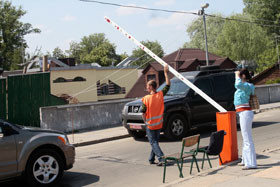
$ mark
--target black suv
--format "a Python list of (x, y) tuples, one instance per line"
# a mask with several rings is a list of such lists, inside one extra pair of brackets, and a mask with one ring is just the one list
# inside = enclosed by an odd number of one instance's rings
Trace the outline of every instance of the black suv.
[[(170, 89), (164, 98), (164, 103), (165, 107), (164, 114), (164, 122), (162, 130), (168, 139), (180, 139), (185, 136), (190, 129), (196, 126), (201, 125), (213, 124), (216, 123), (216, 115), (217, 109), (215, 108), (176, 77), (171, 80), (171, 85)], [(222, 69), (210, 70), (206, 70), (187, 72), (182, 73), (182, 75), (192, 82), (205, 93), (212, 98), (227, 110), (234, 110), (233, 100), (234, 92), (235, 92), (234, 83), (235, 79), (233, 70), (220, 70)], [(124, 107), (122, 114), (122, 120), (124, 127), (128, 129), (129, 134), (135, 138), (140, 138), (145, 136), (145, 125), (142, 119), (142, 115), (141, 111), (142, 103), (141, 98), (135, 101), (127, 103)], [(162, 89), (165, 85), (165, 83), (158, 88), (158, 91)]]

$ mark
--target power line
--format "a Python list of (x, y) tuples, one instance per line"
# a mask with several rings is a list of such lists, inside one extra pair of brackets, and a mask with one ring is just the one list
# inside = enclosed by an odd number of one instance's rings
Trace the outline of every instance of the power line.
[(106, 5), (116, 6), (120, 7), (129, 8), (140, 9), (145, 10), (156, 11), (172, 13), (176, 13), (189, 14), (198, 15), (198, 13), (183, 11), (171, 10), (163, 9), (151, 8), (138, 6), (128, 5), (116, 4), (118, 3), (105, 2), (93, 0), (80, 0), (78, 1), (87, 2), (96, 3)]
[(280, 27), (280, 25), (274, 25), (276, 24), (272, 25), (263, 24), (261, 23), (256, 21), (244, 20), (233, 18), (223, 17), (215, 15), (205, 14), (207, 16), (216, 18), (225, 20), (230, 21), (234, 21), (241, 22), (245, 23), (254, 24), (266, 27)]
[[(171, 10), (165, 9), (151, 8), (139, 6), (130, 5), (126, 5), (109, 2), (106, 2), (94, 0), (80, 0), (78, 1), (84, 2), (95, 3), (105, 5), (115, 6), (120, 7), (129, 8), (140, 9), (144, 10), (155, 11), (171, 13), (190, 14), (200, 16), (198, 13), (186, 11)], [(213, 17), (225, 20), (232, 21), (236, 21), (251, 24), (255, 24), (266, 27), (280, 27), (280, 25), (272, 24), (263, 24), (260, 22), (269, 22), (274, 23), (274, 21), (270, 20), (256, 19), (252, 21), (243, 19), (245, 20), (240, 19), (223, 17), (215, 15), (207, 14), (205, 14), (206, 16)]]

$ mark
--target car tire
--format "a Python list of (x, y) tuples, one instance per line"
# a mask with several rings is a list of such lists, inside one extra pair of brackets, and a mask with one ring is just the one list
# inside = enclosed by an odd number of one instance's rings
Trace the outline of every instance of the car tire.
[(25, 174), (27, 181), (30, 186), (52, 186), (58, 183), (62, 177), (63, 176), (64, 168), (64, 163), (60, 155), (55, 150), (47, 149), (40, 149), (31, 155), (27, 164)]
[(187, 133), (189, 128), (188, 127), (187, 120), (180, 114), (172, 114), (169, 118), (166, 124), (166, 129), (165, 127), (164, 133), (165, 137), (170, 140), (180, 140), (184, 137), (185, 137)]
[(131, 136), (135, 139), (140, 139), (145, 138), (146, 134), (146, 132), (142, 131), (129, 130), (128, 128), (128, 134)]

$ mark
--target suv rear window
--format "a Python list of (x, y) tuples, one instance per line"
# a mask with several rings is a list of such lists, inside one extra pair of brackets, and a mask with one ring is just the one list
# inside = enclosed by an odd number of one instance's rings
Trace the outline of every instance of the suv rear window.
[(228, 79), (228, 76), (226, 75), (215, 75), (217, 76), (213, 76), (213, 81), (215, 92), (216, 94), (221, 95), (226, 94), (230, 92), (232, 86)]
[(195, 81), (195, 85), (202, 90), (205, 94), (209, 95), (213, 95), (213, 92), (210, 79), (208, 78), (199, 78), (199, 79)]

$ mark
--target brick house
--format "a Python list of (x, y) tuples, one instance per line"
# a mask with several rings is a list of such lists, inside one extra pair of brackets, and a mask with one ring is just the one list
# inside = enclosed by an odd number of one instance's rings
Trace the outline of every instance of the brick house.
[[(161, 58), (172, 67), (180, 72), (193, 71), (197, 70), (198, 66), (205, 66), (206, 62), (205, 51), (198, 49), (188, 48), (184, 48), (176, 51)], [(155, 80), (158, 86), (165, 82), (163, 68), (160, 64), (156, 62), (148, 63), (148, 66), (143, 70), (141, 75), (135, 84), (125, 97), (130, 98), (142, 97), (148, 93), (145, 91), (146, 83), (150, 80)], [(219, 65), (221, 68), (226, 69), (235, 68), (236, 64), (228, 58), (224, 58), (211, 53), (209, 53), (209, 65)], [(173, 77), (172, 75), (169, 77)]]
[(276, 64), (271, 67), (265, 70), (254, 77), (252, 79), (253, 84), (258, 85), (267, 84), (265, 83), (269, 80), (274, 80), (278, 78), (280, 78), (280, 73), (279, 64)]

